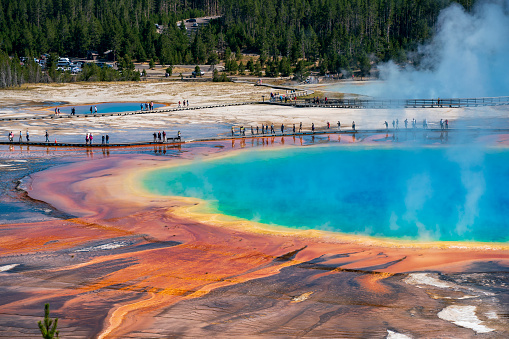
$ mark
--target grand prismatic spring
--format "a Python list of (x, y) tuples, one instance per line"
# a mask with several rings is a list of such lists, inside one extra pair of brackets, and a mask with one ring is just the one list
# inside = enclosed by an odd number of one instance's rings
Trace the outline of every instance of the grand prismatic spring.
[[(356, 337), (363, 338), (468, 337), (499, 338), (508, 336), (509, 292), (508, 279), (509, 261), (507, 220), (509, 161), (506, 107), (452, 108), (381, 110), (308, 108), (262, 105), (249, 105), (230, 108), (201, 108), (197, 110), (139, 115), (3, 121), (5, 131), (30, 129), (32, 140), (39, 141), (47, 128), (54, 137), (67, 142), (82, 141), (84, 132), (93, 131), (96, 140), (107, 131), (115, 141), (152, 141), (152, 131), (165, 130), (170, 136), (184, 130), (182, 143), (147, 143), (129, 147), (77, 147), (54, 144), (39, 147), (14, 143), (0, 146), (0, 223), (0, 336), (39, 338), (37, 323), (42, 317), (45, 302), (51, 305), (51, 317), (57, 317), (61, 337), (92, 338), (239, 337)], [(268, 123), (285, 123), (289, 135), (239, 135), (238, 127)], [(411, 118), (415, 115), (428, 118), (431, 128), (380, 129), (381, 120)], [(265, 90), (251, 85), (233, 84), (224, 86), (225, 96), (257, 97)], [(355, 120), (359, 127), (354, 134), (350, 127), (326, 128), (326, 121)], [(165, 98), (177, 86), (169, 83), (154, 100), (174, 104), (183, 97)], [(50, 95), (57, 103), (75, 95), (75, 84)], [(304, 134), (290, 134), (292, 123), (304, 121)], [(480, 130), (477, 115), (483, 113), (491, 129)], [(450, 131), (436, 129), (441, 118), (449, 119)], [(143, 102), (147, 90), (136, 84), (137, 100)], [(33, 93), (47, 98), (51, 87), (42, 87)], [(111, 94), (112, 107), (126, 98)], [(16, 114), (31, 116), (29, 108), (20, 107)], [(93, 104), (78, 98), (78, 103), (85, 108)], [(123, 93), (125, 88), (113, 86), (109, 91)], [(230, 127), (235, 126), (235, 137), (230, 137)], [(311, 123), (315, 123), (316, 133), (310, 133)]]
[(212, 161), (194, 161), (188, 165), (157, 170), (148, 174), (143, 180), (145, 187), (152, 192), (163, 195), (192, 197), (207, 200), (209, 208), (221, 213), (263, 223), (305, 229), (310, 229), (403, 239), (441, 241), (509, 242), (509, 230), (506, 218), (509, 211), (509, 197), (505, 189), (509, 186), (509, 154), (506, 150), (477, 148), (469, 145), (453, 147), (408, 147), (404, 148), (376, 147), (316, 147), (288, 150), (243, 152), (239, 155)]

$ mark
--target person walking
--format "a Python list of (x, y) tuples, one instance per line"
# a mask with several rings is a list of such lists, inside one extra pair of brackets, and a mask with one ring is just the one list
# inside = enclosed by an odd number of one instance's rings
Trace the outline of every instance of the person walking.
[(20, 130), (19, 135), (19, 141), (21, 144), (22, 140), (22, 133)]
[(49, 142), (49, 135), (47, 130), (46, 129), (45, 136), (45, 142)]
[(354, 120), (352, 123), (352, 130), (356, 131), (355, 130), (355, 125), (356, 127), (355, 122)]
[(85, 138), (86, 142), (86, 145), (88, 145), (89, 141), (89, 133), (87, 133)]
[(341, 127), (341, 125), (340, 121), (337, 122), (338, 128), (339, 131)]
[(180, 142), (181, 138), (181, 133), (182, 132), (178, 131), (177, 136), (177, 137)]
[(281, 127), (281, 133), (284, 134), (284, 124), (282, 124)]
[(102, 138), (102, 143), (104, 146), (105, 142), (105, 137), (103, 134), (101, 138)]
[(93, 137), (92, 133), (90, 133), (89, 138), (90, 145), (92, 145), (93, 141)]
[(252, 124), (250, 127), (251, 129), (251, 135), (254, 135), (254, 132)]
[(93, 112), (93, 108), (94, 107), (90, 106), (90, 114), (94, 113)]
[(384, 124), (386, 128), (387, 131), (388, 129), (388, 122), (386, 121), (385, 120)]
[(302, 131), (302, 122), (300, 122), (299, 127), (299, 133), (303, 132)]
[(29, 142), (30, 141), (29, 137), (29, 133), (27, 129), (26, 132), (26, 141)]
[(393, 130), (395, 127), (395, 120), (393, 120), (392, 122)]
[(231, 126), (231, 135), (234, 136), (234, 126)]
[(408, 124), (408, 120), (406, 119), (404, 120), (405, 128), (407, 129)]
[(109, 144), (109, 136), (107, 133), (105, 138), (106, 140), (106, 144)]
[(259, 132), (259, 128), (257, 124), (256, 129), (256, 133), (258, 136)]
[(275, 134), (274, 125), (275, 124), (271, 123), (271, 134)]
[(449, 125), (448, 124), (448, 119), (446, 119), (445, 122), (445, 129), (448, 129)]
[(153, 134), (153, 142), (156, 142), (157, 137), (157, 133), (155, 131)]
[(98, 112), (97, 106), (94, 106), (94, 109), (95, 113), (99, 113)]
[(166, 142), (166, 133), (164, 130), (162, 133), (163, 138), (163, 142)]
[(295, 134), (296, 130), (295, 124), (293, 124), (293, 134)]
[(396, 119), (396, 129), (399, 129), (399, 119)]
[(314, 123), (312, 123), (312, 131), (314, 134), (315, 128)]

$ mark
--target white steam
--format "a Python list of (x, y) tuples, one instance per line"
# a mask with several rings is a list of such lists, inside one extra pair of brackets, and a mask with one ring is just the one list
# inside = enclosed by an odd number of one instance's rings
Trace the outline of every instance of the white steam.
[(509, 1), (505, 0), (480, 2), (469, 14), (459, 4), (454, 4), (443, 10), (439, 15), (436, 33), (430, 44), (421, 47), (419, 51), (423, 56), (420, 67), (408, 67), (403, 70), (392, 62), (380, 66), (380, 76), (386, 82), (366, 87), (367, 94), (375, 97), (398, 98), (455, 98), (501, 96), (509, 95)]

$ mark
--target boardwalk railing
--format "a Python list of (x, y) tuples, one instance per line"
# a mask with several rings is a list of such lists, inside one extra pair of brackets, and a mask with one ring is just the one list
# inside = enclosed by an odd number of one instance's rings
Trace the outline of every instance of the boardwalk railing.
[(448, 107), (452, 108), (467, 107), (486, 106), (509, 105), (509, 95), (502, 97), (470, 98), (436, 99), (408, 99), (404, 100), (390, 99), (327, 99), (329, 100), (321, 99), (289, 100), (285, 102), (285, 100), (273, 100), (270, 103), (300, 107), (319, 107), (342, 108), (427, 108)]

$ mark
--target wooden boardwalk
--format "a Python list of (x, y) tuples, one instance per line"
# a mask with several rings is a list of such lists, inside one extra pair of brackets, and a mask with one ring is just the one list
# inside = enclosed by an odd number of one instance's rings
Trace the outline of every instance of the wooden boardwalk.
[(509, 129), (440, 129), (435, 129), (403, 128), (401, 129), (384, 129), (362, 130), (356, 130), (346, 129), (342, 130), (332, 129), (321, 130), (313, 132), (309, 131), (308, 132), (294, 133), (290, 132), (286, 133), (264, 134), (250, 134), (250, 132), (245, 135), (223, 136), (195, 139), (180, 140), (177, 138), (168, 138), (168, 142), (156, 141), (124, 142), (107, 144), (97, 143), (90, 144), (67, 142), (28, 142), (24, 141), (20, 142), (16, 141), (11, 142), (7, 141), (0, 141), (0, 145), (50, 147), (87, 148), (108, 148), (131, 147), (162, 146), (162, 145), (174, 146), (189, 143), (217, 141), (236, 140), (263, 138), (288, 137), (316, 136), (332, 134), (357, 134), (410, 133), (421, 133), (425, 132), (438, 133), (438, 132), (447, 133), (461, 132), (476, 133), (482, 132), (489, 133), (509, 133)]
[(403, 100), (381, 99), (328, 99), (326, 102), (323, 97), (317, 102), (313, 102), (313, 99), (297, 100), (291, 100), (287, 102), (276, 101), (264, 102), (268, 104), (289, 106), (296, 107), (311, 107), (334, 108), (358, 108), (377, 109), (400, 108), (450, 108), (471, 107), (490, 106), (509, 105), (509, 96), (503, 97), (467, 98), (445, 99), (409, 99)]
[(488, 106), (509, 105), (509, 97), (495, 97), (491, 98), (442, 99), (417, 99), (401, 100), (353, 99), (330, 99), (326, 102), (322, 99), (318, 102), (314, 103), (312, 99), (283, 101), (256, 101), (216, 104), (187, 107), (166, 107), (162, 109), (124, 112), (106, 113), (79, 114), (75, 115), (66, 114), (56, 115), (54, 114), (13, 117), (6, 117), (0, 118), (0, 122), (17, 121), (51, 120), (68, 119), (80, 119), (98, 117), (125, 116), (145, 114), (169, 113), (205, 109), (259, 104), (288, 106), (292, 107), (311, 108), (315, 107), (328, 108), (354, 109), (357, 108), (380, 109), (395, 108), (440, 108), (447, 107), (451, 108), (468, 107)]

